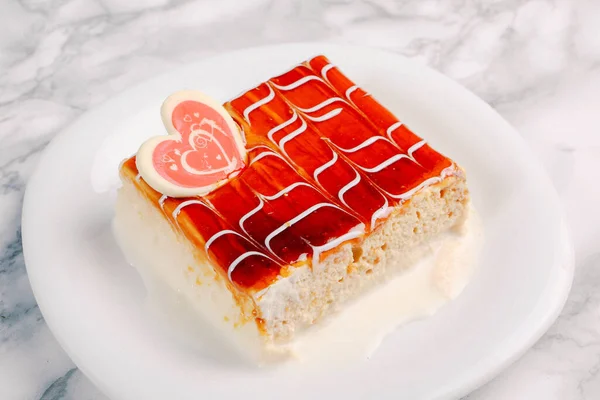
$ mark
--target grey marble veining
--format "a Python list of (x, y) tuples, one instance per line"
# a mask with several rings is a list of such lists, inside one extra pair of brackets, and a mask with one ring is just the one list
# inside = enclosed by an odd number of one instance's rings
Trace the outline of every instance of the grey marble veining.
[(450, 0), (276, 1), (272, 0), (218, 1), (154, 0), (3, 0), (0, 4), (0, 399), (87, 400), (104, 398), (71, 362), (49, 332), (33, 297), (24, 266), (20, 234), (20, 215), (25, 186), (40, 154), (53, 136), (85, 111), (138, 82), (180, 65), (233, 49), (272, 43), (321, 40), (368, 45), (389, 49), (433, 67), (452, 77), (486, 100), (518, 129), (545, 165), (561, 197), (575, 244), (577, 268), (573, 289), (561, 316), (546, 334), (526, 355), (488, 384), (469, 396), (468, 400), (531, 399), (567, 399), (590, 400), (600, 398), (600, 188), (595, 183), (600, 160), (600, 2), (593, 0)]

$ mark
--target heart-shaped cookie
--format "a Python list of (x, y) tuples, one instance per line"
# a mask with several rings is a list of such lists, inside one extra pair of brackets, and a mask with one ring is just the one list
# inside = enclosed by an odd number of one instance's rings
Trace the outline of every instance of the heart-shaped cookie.
[(142, 144), (136, 156), (136, 164), (142, 178), (154, 189), (170, 197), (184, 197), (204, 195), (227, 181), (233, 172), (240, 170), (245, 165), (246, 155), (243, 137), (233, 119), (219, 103), (199, 91), (180, 91), (168, 97), (162, 105), (161, 114), (168, 135), (151, 138)]

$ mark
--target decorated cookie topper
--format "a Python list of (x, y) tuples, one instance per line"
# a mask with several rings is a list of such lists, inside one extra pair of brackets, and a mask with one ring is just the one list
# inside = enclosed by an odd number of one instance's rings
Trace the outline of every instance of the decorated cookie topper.
[(137, 167), (143, 179), (154, 189), (170, 197), (186, 197), (206, 194), (226, 181), (231, 174), (245, 166), (246, 156), (243, 138), (232, 118), (219, 103), (200, 92), (194, 91), (180, 91), (168, 97), (162, 105), (161, 114), (168, 135), (153, 137), (141, 145), (136, 157)]

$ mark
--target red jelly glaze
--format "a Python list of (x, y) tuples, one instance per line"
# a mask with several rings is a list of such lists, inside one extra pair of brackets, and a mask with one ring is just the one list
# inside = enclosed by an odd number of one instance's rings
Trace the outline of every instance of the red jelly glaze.
[[(379, 188), (393, 197), (401, 195), (420, 184), (426, 179), (433, 176), (431, 172), (414, 161), (407, 158), (398, 159), (385, 168), (377, 169), (383, 163), (405, 153), (391, 142), (387, 140), (379, 140), (356, 151), (339, 151), (356, 165), (367, 169), (376, 169), (373, 172), (365, 171), (365, 173)], [(317, 111), (309, 114), (314, 117), (324, 116), (335, 110), (340, 110), (339, 114), (318, 122), (312, 122), (320, 134), (342, 149), (350, 150), (362, 144), (367, 140), (375, 136), (381, 136), (378, 129), (352, 105), (343, 101), (338, 101), (330, 104)], [(311, 80), (297, 87), (284, 89), (300, 79), (308, 77), (317, 77), (312, 70), (304, 66), (299, 66), (288, 72), (271, 80), (276, 85), (285, 87), (278, 91), (292, 104), (302, 108), (311, 108), (333, 97), (341, 97), (326, 82), (319, 78)]]
[[(240, 125), (246, 126), (245, 131), (250, 132), (250, 136), (260, 136), (260, 139), (250, 138), (255, 143), (270, 142), (274, 149), (280, 142), (283, 149), (281, 153), (285, 154), (298, 172), (311, 184), (324, 190), (324, 194), (332, 201), (354, 213), (369, 227), (373, 214), (386, 203), (385, 197), (360, 173), (334, 151), (328, 143), (324, 141), (312, 125), (307, 124), (303, 130), (303, 117), (297, 113), (294, 120), (294, 111), (288, 103), (278, 94), (268, 103), (268, 107), (261, 107), (249, 114), (250, 121), (245, 121), (241, 116), (246, 108), (260, 99), (270, 95), (268, 84), (263, 84), (252, 91), (252, 95), (245, 94), (227, 104), (229, 110)], [(292, 118), (293, 122), (271, 135), (272, 141), (267, 135), (269, 131)], [(337, 155), (335, 163), (321, 172), (314, 178), (316, 170), (332, 160)], [(343, 202), (340, 198), (340, 191), (350, 185), (342, 194)], [(353, 183), (359, 174), (359, 179), (358, 183)], [(293, 135), (291, 139), (285, 137)]]
[[(386, 205), (400, 202), (398, 195), (416, 187), (428, 178), (439, 175), (442, 169), (452, 165), (451, 161), (425, 145), (415, 152), (413, 160), (403, 157), (411, 146), (421, 140), (403, 125), (393, 132), (389, 141), (385, 130), (398, 121), (392, 114), (360, 89), (355, 90), (347, 101), (344, 93), (354, 84), (336, 68), (328, 69), (326, 83), (319, 72), (330, 62), (321, 55), (300, 66), (253, 89), (224, 105), (245, 134), (248, 152), (248, 164), (243, 171), (219, 188), (183, 208), (175, 219), (172, 212), (188, 199), (167, 199), (159, 206), (161, 195), (138, 178), (134, 157), (123, 164), (123, 172), (199, 250), (203, 251), (206, 243), (214, 235), (225, 230), (236, 232), (220, 236), (209, 245), (208, 255), (223, 276), (231, 275), (231, 280), (239, 289), (257, 291), (269, 286), (280, 274), (284, 265), (311, 258), (316, 249), (364, 224), (367, 232), (375, 228), (371, 224), (385, 209)], [(315, 111), (301, 111), (300, 108), (312, 108), (334, 97), (338, 99)], [(272, 94), (272, 99), (261, 106), (246, 112), (250, 106)], [(348, 151), (367, 140), (374, 141), (360, 150)], [(303, 78), (310, 80), (294, 88), (284, 88)], [(376, 168), (389, 159), (396, 160), (385, 167)], [(240, 260), (232, 271), (230, 266)]]
[[(322, 246), (330, 240), (341, 236), (360, 224), (359, 220), (354, 216), (328, 200), (321, 191), (301, 177), (287, 161), (268, 151), (262, 151), (257, 155), (250, 153), (251, 165), (243, 174), (242, 179), (260, 193), (266, 196), (276, 197), (285, 189), (285, 193), (276, 198), (265, 199), (265, 203), (269, 205), (273, 211), (272, 216), (282, 224), (292, 223), (285, 231), (289, 230), (303, 239), (312, 246)], [(310, 208), (325, 204), (314, 211), (293, 223), (292, 220)], [(273, 154), (268, 156), (258, 157), (269, 153)]]
[[(136, 178), (138, 172), (135, 162), (135, 156), (125, 162), (122, 167), (122, 174), (128, 179), (133, 182), (144, 196), (162, 212), (169, 221), (178, 228), (197, 249), (203, 253), (206, 241), (222, 230), (236, 230), (219, 215), (202, 199), (194, 198), (167, 198), (161, 208), (159, 201), (161, 194), (153, 189), (141, 179)], [(264, 254), (250, 256), (241, 261), (231, 275), (232, 280), (238, 287), (247, 288), (262, 288), (267, 286), (275, 280), (279, 274), (282, 267), (281, 263)], [(227, 234), (216, 239), (208, 249), (208, 258), (219, 267), (217, 271), (228, 280), (227, 267), (241, 255), (248, 252), (262, 252), (258, 245), (249, 240), (234, 234)], [(173, 213), (179, 205), (188, 200), (194, 200), (199, 202), (185, 206), (175, 219)]]
[[(387, 136), (387, 130), (395, 124), (401, 121), (383, 106), (372, 96), (359, 87), (350, 94), (350, 99), (356, 106), (379, 130), (381, 135)], [(323, 77), (323, 68), (332, 63), (324, 56), (320, 55), (310, 60), (307, 64), (312, 69), (315, 74), (322, 77), (327, 80), (340, 96), (345, 98), (345, 93), (356, 84), (345, 75), (341, 71), (336, 65), (325, 73), (326, 77)], [(452, 161), (436, 151), (426, 144), (414, 153), (415, 158), (423, 167), (429, 171), (432, 176), (439, 175), (443, 169), (452, 165)], [(403, 124), (390, 132), (391, 139), (405, 152), (413, 145), (423, 140)]]
[[(272, 217), (273, 213), (269, 206), (258, 210), (250, 217), (245, 220), (242, 227), (240, 223), (243, 216), (260, 206), (261, 202), (257, 194), (241, 180), (236, 179), (230, 184), (222, 186), (205, 197), (211, 204), (229, 224), (236, 227), (240, 232), (248, 235), (258, 243), (264, 243), (267, 236), (282, 224)], [(272, 241), (271, 247), (273, 251), (284, 263), (293, 263), (304, 254), (308, 254), (312, 251), (309, 245), (299, 237), (286, 229)]]

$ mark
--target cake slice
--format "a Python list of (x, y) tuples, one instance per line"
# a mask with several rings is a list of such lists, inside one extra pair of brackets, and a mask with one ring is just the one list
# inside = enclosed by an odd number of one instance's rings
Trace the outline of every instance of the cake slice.
[(294, 336), (334, 313), (350, 300), (409, 266), (418, 245), (462, 223), (469, 199), (464, 171), (454, 162), (433, 149), (365, 91), (356, 85), (324, 56), (317, 56), (285, 73), (259, 85), (223, 105), (243, 134), (247, 159), (244, 167), (202, 196), (173, 198), (154, 189), (139, 173), (135, 156), (123, 162), (119, 170), (123, 185), (118, 195), (115, 226), (124, 250), (144, 272), (150, 271), (186, 297), (206, 319), (218, 327), (244, 352), (262, 358), (288, 354)]

